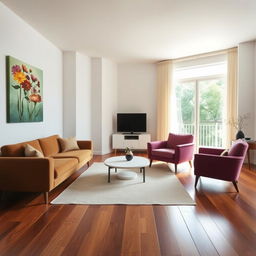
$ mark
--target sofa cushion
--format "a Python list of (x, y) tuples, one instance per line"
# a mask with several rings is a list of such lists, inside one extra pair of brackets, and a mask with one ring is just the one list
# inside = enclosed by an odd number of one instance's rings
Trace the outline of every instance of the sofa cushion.
[(175, 154), (175, 150), (173, 149), (164, 148), (160, 149), (156, 149), (152, 150), (152, 156), (157, 156), (170, 159), (173, 159)]
[(61, 159), (54, 159), (54, 177), (55, 179), (60, 177), (61, 176), (65, 173), (71, 171), (72, 169), (75, 170), (78, 163), (78, 160), (74, 158), (63, 158)]
[(61, 150), (61, 152), (65, 152), (74, 150), (78, 150), (79, 148), (78, 143), (77, 145), (77, 141), (75, 137), (70, 137), (72, 138), (63, 139), (65, 138), (59, 138), (58, 140), (60, 144)]
[(39, 142), (40, 144), (45, 157), (51, 156), (57, 154), (60, 150), (59, 144), (58, 141), (59, 136), (57, 135), (53, 135), (48, 137), (39, 139)]
[(43, 152), (39, 142), (38, 140), (31, 140), (33, 141), (29, 141), (16, 144), (8, 145), (6, 145), (1, 148), (2, 156), (7, 157), (23, 157), (25, 156), (24, 149), (26, 144), (27, 144), (33, 147), (41, 152)]
[(88, 162), (92, 157), (92, 151), (90, 150), (72, 150), (74, 151), (63, 152), (53, 155), (52, 157), (56, 159), (57, 158), (74, 158), (78, 160), (80, 162), (84, 161), (84, 160), (88, 159)]
[(43, 153), (40, 151), (31, 146), (32, 145), (26, 144), (24, 148), (24, 153), (26, 157), (44, 157)]
[(192, 143), (193, 141), (193, 135), (185, 134), (187, 135), (181, 135), (170, 133), (167, 141), (167, 147), (171, 148), (175, 148), (178, 145), (186, 144), (188, 143)]

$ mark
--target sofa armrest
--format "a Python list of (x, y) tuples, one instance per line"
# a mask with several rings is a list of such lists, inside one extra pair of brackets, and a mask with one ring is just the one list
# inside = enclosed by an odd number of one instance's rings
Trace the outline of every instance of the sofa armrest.
[(92, 146), (93, 148), (92, 141), (89, 140), (85, 141), (84, 140), (82, 141), (77, 141), (78, 145), (80, 149), (88, 149), (92, 150), (93, 149)]
[(154, 141), (152, 142), (148, 142), (147, 145), (148, 158), (151, 159), (151, 153), (153, 149), (164, 148), (166, 148), (167, 144), (167, 141)]
[(148, 149), (152, 150), (155, 149), (162, 148), (166, 148), (167, 144), (167, 141), (152, 141), (154, 142), (149, 142), (147, 143), (148, 147)]
[(54, 188), (54, 159), (50, 158), (21, 157), (0, 157), (0, 190), (36, 192), (48, 192)]
[(226, 180), (229, 181), (233, 181), (238, 179), (243, 162), (244, 158), (243, 157), (235, 156), (222, 156), (207, 154), (195, 154), (194, 159), (194, 171), (195, 175), (208, 177)]
[(176, 162), (179, 163), (189, 161), (191, 161), (193, 157), (194, 149), (194, 143), (189, 143), (185, 144), (181, 144), (176, 146), (175, 149), (175, 154)]
[(219, 155), (226, 149), (218, 148), (202, 147), (199, 148), (199, 153), (205, 154), (218, 155)]

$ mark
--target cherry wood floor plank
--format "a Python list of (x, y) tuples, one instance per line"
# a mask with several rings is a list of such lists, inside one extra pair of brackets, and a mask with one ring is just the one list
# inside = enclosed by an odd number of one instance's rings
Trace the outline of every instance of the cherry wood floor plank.
[(100, 206), (89, 206), (83, 217), (80, 222), (76, 230), (71, 239), (66, 246), (61, 255), (64, 256), (77, 255), (78, 252), (85, 238), (86, 239), (88, 235), (88, 234), (93, 227), (92, 225), (93, 221), (97, 216), (99, 213), (98, 209), (99, 211)]
[(20, 236), (15, 240), (13, 239), (6, 248), (0, 250), (2, 254), (3, 255), (8, 256), (19, 255), (23, 249), (25, 249), (37, 234), (43, 230), (47, 225), (58, 213), (62, 208), (64, 206), (54, 206), (49, 209), (49, 211), (39, 218), (38, 221), (33, 224)]
[(20, 253), (19, 255), (21, 256), (32, 255), (40, 255), (41, 253), (51, 240), (53, 236), (54, 236), (58, 229), (66, 218), (68, 218), (70, 214), (71, 214), (75, 207), (75, 205), (66, 205), (68, 206), (62, 208), (56, 216), (47, 224), (45, 228), (40, 231), (30, 242)]
[[(230, 245), (238, 254), (242, 256), (245, 255), (256, 255), (256, 251), (253, 247), (253, 244), (248, 241), (246, 237), (235, 228), (230, 221), (231, 220), (226, 219), (219, 210), (218, 205), (216, 206), (210, 201), (206, 195), (202, 194), (196, 196), (201, 199), (196, 201), (200, 207), (196, 209), (205, 209), (206, 214), (202, 214), (208, 221), (210, 217), (210, 219), (213, 220), (216, 225)], [(238, 216), (237, 221), (239, 221), (239, 217)], [(211, 241), (215, 241), (212, 238)], [(203, 213), (202, 210), (200, 211)]]
[[(233, 223), (234, 227), (240, 231), (247, 239), (253, 243), (256, 241), (256, 224), (255, 220), (251, 217), (249, 213), (244, 211), (244, 210), (232, 202), (232, 200), (228, 195), (222, 194), (221, 195), (217, 195), (211, 196), (209, 198), (215, 205), (217, 201), (218, 203), (218, 208), (222, 215), (224, 216)], [(239, 217), (239, 222), (238, 219), (238, 215)]]
[(210, 239), (209, 238), (203, 227), (196, 217), (191, 212), (191, 211), (189, 206), (185, 207), (179, 207), (179, 209), (188, 228), (194, 242), (201, 256), (202, 255), (213, 256), (217, 256), (219, 255)]
[(179, 248), (178, 243), (174, 234), (174, 231), (169, 222), (169, 220), (165, 207), (157, 206), (153, 207), (154, 211), (155, 219), (158, 237), (161, 254), (162, 256), (173, 255), (181, 255), (180, 249)]
[(124, 227), (123, 241), (122, 248), (122, 254), (123, 256), (125, 252), (128, 255), (133, 255), (133, 254), (137, 255), (141, 255), (141, 237), (140, 239), (141, 233), (140, 210), (140, 208), (135, 206), (127, 206)]
[(168, 206), (170, 207), (165, 207), (165, 208), (168, 213), (169, 224), (170, 223), (171, 223), (174, 231), (174, 236), (176, 237), (179, 248), (182, 256), (196, 256), (200, 255), (200, 254), (193, 239), (181, 214), (178, 208), (179, 207), (174, 207)]
[(0, 229), (0, 241), (5, 238), (8, 234), (14, 230), (16, 226), (17, 227), (20, 223), (21, 222), (3, 222), (2, 224), (1, 222)]
[(109, 255), (114, 256), (119, 256), (121, 255), (122, 245), (124, 238), (123, 239), (124, 233), (124, 228), (126, 216), (126, 207), (128, 206), (122, 205), (115, 205), (113, 211), (109, 225), (106, 234), (105, 232), (105, 237), (101, 245), (100, 244), (101, 249), (98, 255), (101, 256)]
[(68, 243), (72, 238), (74, 233), (78, 227), (78, 226), (88, 207), (88, 206), (81, 205), (77, 205), (69, 216), (63, 218), (59, 228), (58, 229), (55, 233), (55, 234), (50, 236), (51, 238), (50, 242), (47, 245), (41, 253), (40, 256), (47, 256), (52, 255), (57, 256), (61, 255), (63, 251)]
[(238, 255), (233, 248), (227, 241), (217, 226), (208, 215), (206, 211), (200, 208), (200, 212), (198, 211), (199, 205), (197, 208), (189, 206), (181, 206), (179, 208), (183, 216), (192, 236), (201, 255), (205, 255), (210, 256), (210, 255), (231, 256), (238, 256)]
[(140, 221), (141, 241), (141, 255), (144, 256), (159, 256), (161, 255), (159, 242), (158, 239), (156, 226), (154, 212), (152, 206), (140, 206)]
[(76, 254), (83, 256), (83, 255), (90, 256), (99, 255), (100, 253), (101, 246), (104, 241), (108, 229), (111, 221), (111, 219), (113, 212), (114, 206), (101, 206), (99, 210), (99, 214), (96, 220), (95, 218), (92, 225), (93, 227), (88, 234), (87, 239), (83, 241), (78, 253)]

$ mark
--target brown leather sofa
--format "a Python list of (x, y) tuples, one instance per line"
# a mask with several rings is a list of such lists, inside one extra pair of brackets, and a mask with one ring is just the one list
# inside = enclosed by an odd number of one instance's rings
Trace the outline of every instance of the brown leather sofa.
[[(59, 136), (57, 134), (52, 136), (48, 137), (16, 144), (2, 146), (1, 149), (2, 155), (0, 158), (0, 191), (15, 191), (36, 192), (40, 192), (44, 193), (45, 203), (48, 203), (48, 192), (53, 189), (73, 174), (77, 170), (86, 164), (89, 166), (89, 162), (92, 158), (93, 155), (92, 150), (92, 141), (77, 141), (78, 145), (80, 149), (61, 153), (58, 140)], [(25, 157), (24, 152), (24, 146), (28, 144), (40, 151), (44, 154), (44, 158), (30, 157)]]

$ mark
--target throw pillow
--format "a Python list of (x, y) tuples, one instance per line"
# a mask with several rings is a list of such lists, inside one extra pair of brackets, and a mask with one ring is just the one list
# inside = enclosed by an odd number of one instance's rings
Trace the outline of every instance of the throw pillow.
[(32, 145), (26, 144), (25, 146), (24, 153), (26, 157), (44, 157), (43, 153), (31, 146)]
[(219, 155), (222, 156), (227, 156), (228, 155), (228, 151), (230, 150), (226, 149)]
[(70, 137), (72, 138), (63, 139), (65, 138), (60, 138), (58, 139), (61, 147), (61, 151), (64, 152), (70, 151), (73, 150), (78, 150), (79, 148), (79, 146), (78, 145), (75, 137)]

